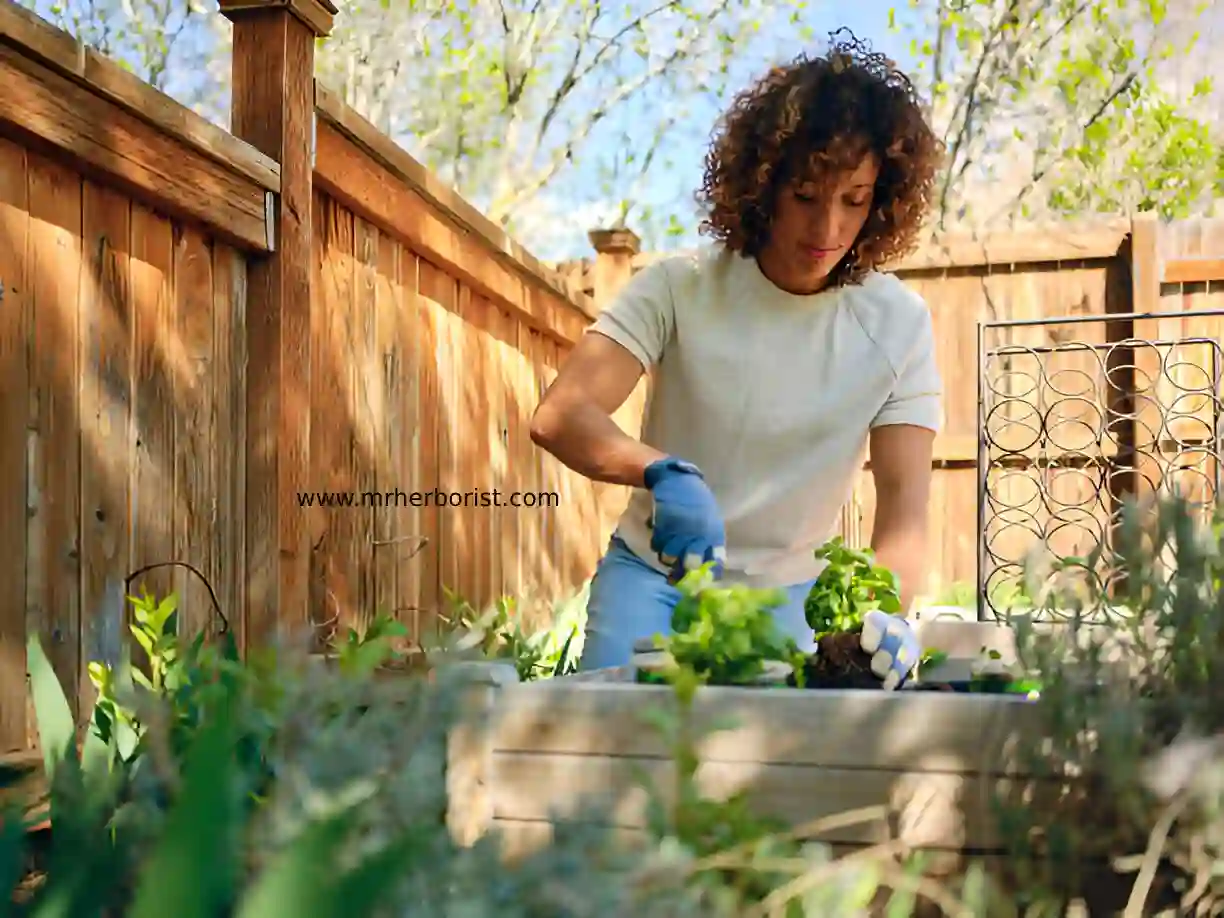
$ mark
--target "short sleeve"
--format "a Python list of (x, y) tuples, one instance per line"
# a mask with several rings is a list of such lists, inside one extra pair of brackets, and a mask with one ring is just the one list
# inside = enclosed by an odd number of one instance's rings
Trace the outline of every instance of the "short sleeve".
[(674, 326), (674, 307), (666, 260), (661, 260), (646, 267), (636, 273), (588, 328), (588, 332), (599, 333), (619, 343), (633, 354), (647, 371), (659, 361)]
[(910, 345), (906, 350), (905, 358), (901, 361), (893, 388), (887, 400), (872, 422), (872, 428), (891, 425), (913, 425), (939, 432), (943, 421), (942, 400), (943, 386), (937, 362), (933, 325), (929, 310), (924, 305)]

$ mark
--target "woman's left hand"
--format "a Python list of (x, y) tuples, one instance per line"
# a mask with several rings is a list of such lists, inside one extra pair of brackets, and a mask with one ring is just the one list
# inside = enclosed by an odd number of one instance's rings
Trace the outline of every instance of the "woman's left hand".
[(871, 655), (871, 670), (880, 679), (885, 690), (893, 690), (903, 685), (913, 672), (920, 658), (921, 648), (918, 637), (906, 619), (877, 610), (871, 610), (864, 615), (860, 644), (863, 651)]

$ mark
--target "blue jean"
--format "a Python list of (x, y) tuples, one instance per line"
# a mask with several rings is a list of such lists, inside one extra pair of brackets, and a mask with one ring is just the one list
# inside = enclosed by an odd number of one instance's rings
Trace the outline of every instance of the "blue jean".
[[(666, 575), (656, 570), (632, 552), (622, 540), (613, 535), (604, 557), (599, 562), (590, 585), (587, 609), (587, 623), (580, 669), (585, 671), (628, 664), (636, 641), (671, 632), (671, 614), (680, 597), (679, 591), (667, 581)], [(815, 649), (812, 631), (804, 619), (804, 602), (812, 586), (812, 580), (786, 588), (787, 603), (773, 611), (775, 620), (784, 636), (792, 637), (803, 652), (812, 653)]]

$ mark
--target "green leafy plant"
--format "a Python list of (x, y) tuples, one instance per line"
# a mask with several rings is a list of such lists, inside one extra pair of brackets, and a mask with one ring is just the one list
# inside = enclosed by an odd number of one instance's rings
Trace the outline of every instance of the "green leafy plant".
[[(632, 915), (648, 918), (738, 918), (749, 914), (800, 916), (857, 913), (881, 885), (861, 856), (834, 864), (830, 850), (757, 815), (747, 794), (718, 800), (700, 794), (695, 739), (687, 713), (680, 711), (676, 744), (679, 802), (656, 790), (650, 844), (626, 849), (617, 838), (610, 813), (585, 812), (572, 821), (557, 819), (554, 843), (510, 864), (503, 858), (496, 832), (467, 847), (454, 843), (442, 818), (447, 800), (445, 737), (457, 722), (462, 684), (445, 665), (432, 674), (382, 682), (343, 673), (338, 667), (295, 666), (284, 656), (244, 678), (194, 683), (199, 714), (177, 752), (167, 743), (169, 690), (147, 699), (141, 743), (147, 755), (127, 760), (108, 754), (95, 732), (78, 747), (66, 698), (36, 638), (31, 642), (29, 667), (51, 791), (52, 845), (40, 865), (43, 876), (0, 913), (13, 918), (47, 918), (54, 915), (210, 916), (317, 915), (506, 918)], [(264, 794), (253, 801), (240, 752), (249, 735), (246, 710), (254, 683), (274, 677), (284, 701), (261, 748), (271, 777)], [(19, 877), (31, 844), (20, 814), (6, 814), (0, 826), (0, 881)], [(676, 695), (690, 702), (700, 679), (690, 671)], [(146, 767), (165, 771), (165, 780), (153, 785), (133, 773)], [(161, 816), (144, 824), (123, 816), (126, 806)], [(887, 849), (880, 855), (880, 871), (894, 870)]]
[(786, 600), (783, 591), (758, 589), (739, 584), (723, 586), (715, 582), (710, 563), (688, 573), (676, 585), (682, 596), (672, 612), (671, 635), (656, 637), (656, 645), (678, 665), (709, 684), (724, 685), (749, 684), (761, 677), (768, 661), (780, 661), (796, 665), (802, 656), (795, 642), (781, 634), (771, 612)]
[[(113, 752), (113, 757), (127, 764), (133, 779), (155, 783), (160, 780), (154, 768), (140, 764), (152, 755), (181, 757), (202, 722), (208, 708), (216, 695), (233, 691), (243, 697), (242, 739), (238, 752), (250, 795), (259, 796), (271, 778), (262, 749), (276, 722), (281, 699), (275, 677), (276, 654), (255, 651), (242, 661), (232, 633), (227, 631), (210, 644), (202, 631), (186, 644), (178, 633), (177, 598), (173, 593), (159, 600), (148, 594), (128, 597), (134, 611), (130, 631), (146, 657), (147, 673), (134, 665), (126, 645), (117, 666), (91, 660), (87, 669), (97, 692), (88, 733)], [(163, 725), (156, 738), (162, 748), (154, 748), (148, 732), (154, 717)]]
[[(762, 815), (749, 791), (723, 797), (703, 793), (693, 703), (705, 679), (691, 667), (677, 665), (673, 708), (657, 710), (676, 767), (663, 786), (647, 782), (650, 832), (638, 845), (624, 845), (611, 812), (592, 805), (553, 823), (553, 843), (508, 862), (496, 830), (468, 846), (456, 843), (445, 821), (451, 801), (447, 739), (464, 716), (470, 668), (441, 666), (392, 680), (373, 679), (368, 667), (320, 667), (285, 650), (233, 656), (232, 642), (183, 644), (168, 637), (156, 651), (167, 660), (157, 693), (131, 678), (132, 699), (118, 668), (99, 670), (114, 677), (112, 699), (139, 735), (132, 755), (118, 755), (115, 732), (105, 744), (95, 724), (78, 745), (67, 700), (37, 640), (31, 641), (28, 666), (50, 787), (51, 849), (38, 857), (40, 875), (3, 914), (8, 918), (133, 915), (235, 916), (298, 915), (397, 918), (503, 918), (635, 916), (639, 918), (792, 918), (860, 914), (879, 893), (891, 894), (890, 916), (909, 916), (918, 890), (950, 905), (949, 916), (984, 915), (972, 895), (922, 879), (916, 863), (897, 865), (891, 846), (842, 858), (818, 840), (824, 823), (792, 827)], [(25, 830), (40, 814), (10, 813), (0, 821), (0, 881), (12, 887), (34, 845)], [(172, 615), (159, 615), (140, 625), (166, 635)], [(252, 793), (252, 774), (260, 776), (259, 793)]]
[(535, 631), (524, 630), (522, 623), (522, 603), (511, 597), (502, 597), (483, 612), (479, 612), (466, 600), (450, 589), (444, 588), (449, 611), (443, 618), (447, 633), (443, 641), (443, 651), (475, 652), (487, 660), (503, 660), (512, 662), (521, 681), (531, 681), (569, 675), (577, 671), (581, 653), (589, 581), (579, 591), (550, 606), (548, 625)]
[[(1008, 580), (997, 580), (991, 584), (987, 592), (990, 599), (990, 607), (999, 612), (1005, 613), (1009, 610), (1018, 610), (1032, 607), (1031, 599), (1026, 593), (1024, 584)], [(976, 609), (979, 588), (974, 581), (955, 581), (945, 586), (937, 592), (931, 604), (939, 606), (952, 606), (964, 609)]]
[(371, 674), (388, 663), (402, 660), (402, 655), (396, 653), (394, 642), (398, 639), (406, 639), (409, 635), (408, 628), (388, 613), (379, 614), (362, 632), (352, 628), (348, 629), (344, 638), (335, 643), (334, 652), (341, 671), (353, 675), (364, 675)]
[[(648, 807), (648, 829), (658, 841), (674, 838), (700, 859), (734, 848), (740, 852), (740, 862), (712, 868), (735, 902), (760, 901), (786, 878), (785, 872), (759, 870), (752, 861), (764, 857), (796, 857), (801, 844), (781, 837), (789, 827), (781, 820), (765, 818), (754, 813), (746, 792), (741, 790), (720, 800), (703, 794), (697, 781), (700, 762), (697, 746), (702, 737), (693, 727), (692, 706), (698, 686), (708, 683), (708, 677), (688, 663), (676, 661), (669, 678), (677, 704), (674, 710), (650, 709), (643, 715), (647, 723), (662, 737), (676, 766), (670, 794), (664, 793), (643, 775), (642, 782), (651, 792)], [(715, 725), (713, 730), (733, 725)]]
[[(35, 706), (49, 787), (51, 846), (46, 859), (46, 878), (21, 902), (0, 913), (24, 916), (124, 914), (142, 918), (172, 914), (195, 918), (224, 914), (247, 918), (270, 914), (371, 915), (398, 885), (394, 867), (412, 854), (416, 839), (406, 835), (373, 854), (353, 859), (352, 803), (312, 822), (248, 878), (240, 839), (254, 811), (242, 804), (248, 790), (237, 751), (244, 740), (242, 718), (237, 714), (246, 700), (237, 681), (216, 682), (184, 749), (177, 787), (147, 858), (138, 857), (141, 840), (119, 818), (125, 793), (131, 790), (132, 772), (107, 753), (98, 734), (91, 731), (78, 751), (68, 702), (36, 636), (29, 645), (28, 666), (35, 689)], [(9, 813), (0, 845), (0, 877), (9, 878), (25, 855), (27, 821)], [(157, 630), (169, 619), (166, 603), (142, 625)]]
[(843, 633), (861, 628), (864, 614), (871, 610), (878, 609), (892, 614), (901, 612), (900, 588), (898, 578), (890, 569), (876, 563), (873, 552), (869, 549), (857, 549), (847, 546), (840, 536), (831, 539), (814, 552), (816, 557), (828, 562), (814, 583), (805, 601), (805, 616), (817, 639), (831, 633)]

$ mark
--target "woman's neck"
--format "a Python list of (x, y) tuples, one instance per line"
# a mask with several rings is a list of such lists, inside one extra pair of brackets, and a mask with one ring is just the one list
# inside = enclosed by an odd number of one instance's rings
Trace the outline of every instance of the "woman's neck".
[(791, 270), (773, 254), (773, 250), (766, 248), (755, 258), (763, 276), (778, 289), (795, 296), (810, 296), (821, 292), (828, 287), (830, 280), (830, 273), (813, 273), (803, 276)]

